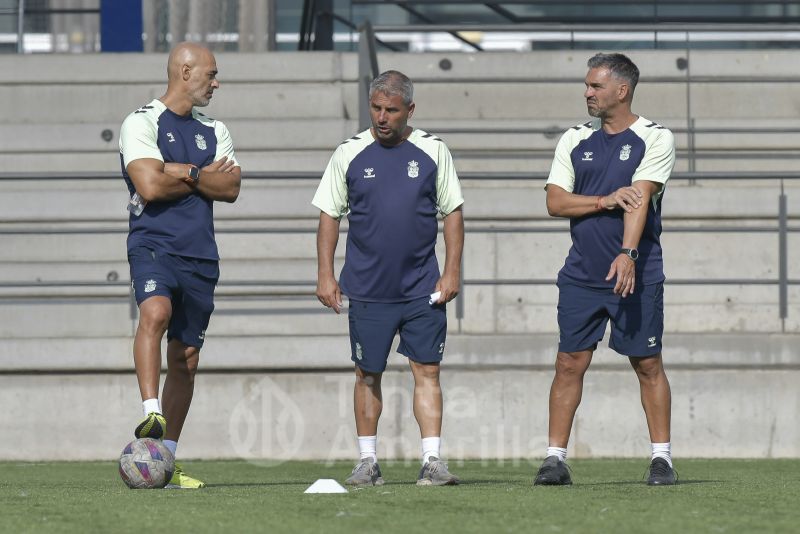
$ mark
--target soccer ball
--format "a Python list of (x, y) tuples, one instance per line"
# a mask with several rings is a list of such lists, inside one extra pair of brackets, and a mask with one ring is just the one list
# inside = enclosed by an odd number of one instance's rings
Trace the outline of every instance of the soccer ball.
[(162, 442), (151, 438), (142, 438), (130, 442), (123, 450), (119, 459), (119, 472), (122, 479), (128, 487), (133, 489), (154, 488), (163, 488), (168, 483), (172, 476), (175, 468), (173, 455)]

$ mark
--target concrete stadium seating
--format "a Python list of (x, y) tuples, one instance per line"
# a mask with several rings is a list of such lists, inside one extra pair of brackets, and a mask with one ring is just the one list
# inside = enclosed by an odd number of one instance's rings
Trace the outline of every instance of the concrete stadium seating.
[[(81, 459), (112, 457), (136, 421), (138, 403), (130, 353), (137, 312), (130, 300), (125, 252), (126, 192), (120, 180), (23, 180), (8, 176), (44, 172), (120, 172), (116, 138), (122, 117), (163, 92), (164, 55), (108, 55), (88, 56), (0, 56), (0, 65), (15, 78), (0, 85), (0, 98), (10, 103), (0, 121), (0, 390), (0, 402), (12, 408), (0, 416), (0, 432), (25, 436), (29, 449), (0, 444), (0, 459), (42, 459), (80, 450)], [(207, 110), (230, 126), (245, 173), (242, 195), (235, 205), (217, 205), (217, 234), (223, 260), (216, 312), (209, 329), (193, 416), (213, 424), (187, 425), (185, 454), (201, 457), (350, 457), (352, 449), (347, 319), (323, 309), (312, 294), (316, 271), (314, 236), (317, 213), (310, 203), (316, 181), (248, 179), (247, 171), (321, 172), (337, 143), (357, 130), (356, 58), (349, 54), (218, 54), (222, 87)], [(467, 233), (464, 263), (463, 316), (451, 305), (445, 392), (450, 397), (445, 431), (452, 457), (540, 457), (545, 444), (546, 402), (557, 330), (553, 281), (570, 244), (566, 223), (547, 217), (542, 180), (492, 180), (464, 179)], [(692, 454), (700, 456), (797, 456), (800, 452), (792, 416), (800, 361), (791, 344), (800, 326), (800, 288), (790, 285), (788, 318), (779, 317), (777, 285), (672, 283), (666, 288), (666, 352), (675, 402), (675, 442), (692, 443)], [(557, 137), (567, 127), (584, 119), (582, 79), (587, 52), (545, 52), (532, 54), (380, 55), (380, 67), (401, 69), (417, 81), (415, 126), (443, 134), (462, 173), (547, 171)], [(793, 52), (691, 52), (690, 106), (678, 51), (641, 51), (632, 55), (644, 72), (633, 109), (672, 128), (686, 129), (688, 108), (697, 128), (792, 128), (798, 101)], [(779, 181), (729, 183), (703, 179), (693, 184), (677, 180), (669, 186), (664, 204), (666, 269), (669, 280), (778, 279), (778, 234), (762, 230), (777, 225)], [(633, 374), (609, 349), (600, 349), (576, 428), (573, 456), (646, 455), (647, 442)], [(696, 170), (796, 171), (800, 133), (750, 134), (709, 132), (695, 134)], [(409, 378), (399, 357), (393, 355), (385, 383), (397, 400), (387, 404), (381, 431), (387, 440), (385, 457), (414, 457), (417, 445), (407, 401)], [(89, 447), (67, 447), (75, 417), (49, 406), (91, 406), (102, 420), (127, 421)], [(305, 406), (320, 407), (313, 413), (301, 410), (304, 433), (275, 437), (287, 418)], [(789, 216), (800, 217), (800, 183), (786, 182)], [(678, 131), (679, 171), (689, 170), (689, 135)], [(747, 411), (770, 415), (745, 433), (736, 422)], [(548, 129), (548, 133), (458, 133), (458, 129)], [(20, 413), (27, 408), (40, 414), (19, 429)], [(33, 437), (53, 431), (68, 438), (55, 442)], [(789, 233), (790, 260), (800, 245), (797, 233)], [(248, 422), (259, 422), (259, 438), (247, 438)], [(789, 261), (789, 279), (800, 279), (797, 265)], [(340, 266), (344, 253), (344, 233), (336, 255)], [(444, 56), (453, 62), (450, 71), (438, 67)], [(222, 442), (206, 428), (224, 428)], [(612, 423), (604, 414), (614, 411), (623, 420)], [(753, 391), (747, 404), (740, 392)]]

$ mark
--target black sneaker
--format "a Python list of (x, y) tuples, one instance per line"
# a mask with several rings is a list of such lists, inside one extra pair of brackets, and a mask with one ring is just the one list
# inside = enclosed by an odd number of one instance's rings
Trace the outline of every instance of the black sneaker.
[(571, 485), (572, 483), (568, 467), (566, 463), (561, 461), (557, 456), (548, 456), (542, 464), (538, 472), (534, 481), (534, 485)]
[(649, 485), (672, 485), (676, 484), (676, 475), (674, 470), (667, 461), (662, 458), (658, 457), (653, 459), (650, 465), (647, 483)]

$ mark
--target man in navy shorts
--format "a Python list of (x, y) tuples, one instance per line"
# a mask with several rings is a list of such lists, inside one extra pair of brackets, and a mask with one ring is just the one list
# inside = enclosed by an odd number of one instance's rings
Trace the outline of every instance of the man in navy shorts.
[(546, 187), (549, 215), (569, 218), (573, 245), (558, 276), (558, 320), (560, 335), (555, 377), (549, 394), (549, 444), (545, 459), (535, 479), (534, 485), (571, 485), (571, 477), (565, 462), (572, 422), (581, 398), (584, 375), (610, 319), (611, 325), (610, 348), (628, 357), (638, 377), (651, 441), (651, 460), (648, 478), (649, 485), (670, 485), (675, 483), (670, 447), (671, 390), (662, 365), (663, 303), (663, 264), (660, 240), (662, 195), (676, 158), (673, 134), (666, 128), (631, 112), (631, 102), (639, 74), (637, 66), (623, 54), (597, 54), (588, 61), (585, 96), (589, 115), (596, 119), (570, 128), (559, 141)]
[[(241, 169), (235, 157), (231, 138), (224, 124), (200, 113), (196, 108), (208, 105), (215, 90), (219, 88), (215, 58), (208, 49), (193, 43), (180, 43), (171, 51), (168, 61), (168, 86), (165, 94), (130, 114), (123, 123), (120, 134), (120, 152), (123, 176), (131, 196), (127, 247), (133, 288), (140, 315), (134, 342), (134, 359), (145, 418), (135, 429), (136, 437), (162, 439), (173, 455), (192, 399), (194, 379), (209, 320), (214, 307), (213, 295), (219, 274), (213, 219), (213, 201), (235, 202), (240, 191)], [(187, 475), (178, 464), (167, 488), (201, 488), (205, 483)], [(161, 342), (165, 332), (168, 340), (167, 351), (168, 370), (163, 388), (163, 409), (158, 397), (161, 365)]]
[[(422, 466), (417, 485), (453, 485), (460, 481), (441, 459), (442, 395), (439, 380), (440, 363), (444, 352), (447, 326), (445, 304), (458, 294), (464, 234), (461, 189), (449, 150), (440, 138), (407, 125), (414, 111), (412, 81), (399, 71), (386, 71), (373, 80), (369, 91), (372, 127), (343, 142), (333, 154), (312, 202), (321, 211), (317, 236), (318, 274), (317, 296), (324, 305), (340, 313), (342, 293), (348, 296), (351, 353), (356, 375), (354, 402), (360, 459), (345, 483), (355, 486), (371, 486), (384, 484), (377, 458), (377, 427), (382, 408), (381, 379), (395, 335), (400, 334), (399, 352), (407, 357), (415, 380), (414, 413), (421, 431)], [(341, 218), (347, 214), (349, 225), (345, 261), (338, 284), (334, 276), (333, 263)], [(435, 251), (438, 229), (437, 214), (444, 216), (445, 268), (441, 277)]]

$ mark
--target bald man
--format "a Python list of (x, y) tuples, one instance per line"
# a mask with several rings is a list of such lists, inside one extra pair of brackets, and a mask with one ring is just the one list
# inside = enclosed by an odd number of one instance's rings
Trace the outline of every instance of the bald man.
[[(223, 123), (201, 114), (196, 108), (207, 106), (219, 85), (215, 58), (208, 49), (193, 43), (181, 43), (171, 51), (168, 61), (168, 86), (165, 94), (130, 114), (122, 124), (120, 135), (120, 154), (123, 177), (130, 193), (127, 250), (132, 285), (140, 315), (133, 348), (135, 366), (145, 418), (135, 429), (135, 437), (161, 439), (175, 455), (179, 437), (192, 400), (194, 379), (205, 334), (214, 305), (213, 294), (219, 276), (218, 255), (213, 222), (213, 201), (235, 202), (240, 192), (241, 171), (229, 132)], [(167, 488), (201, 488), (205, 483), (187, 475), (177, 463)], [(167, 371), (161, 403), (159, 397), (162, 337), (167, 333)]]

